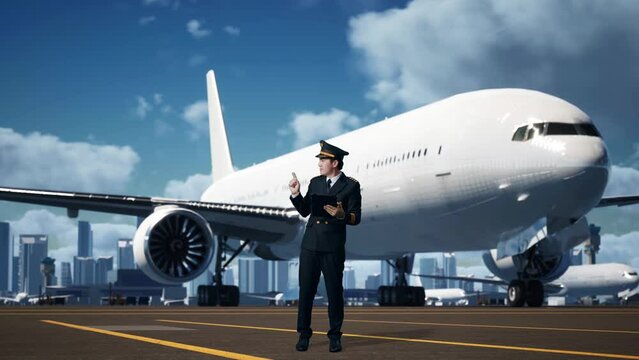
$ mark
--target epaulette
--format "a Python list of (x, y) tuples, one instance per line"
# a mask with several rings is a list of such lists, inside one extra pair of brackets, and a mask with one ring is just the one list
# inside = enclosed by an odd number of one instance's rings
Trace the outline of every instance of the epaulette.
[(352, 177), (348, 176), (349, 179), (357, 183), (359, 183), (357, 180)]

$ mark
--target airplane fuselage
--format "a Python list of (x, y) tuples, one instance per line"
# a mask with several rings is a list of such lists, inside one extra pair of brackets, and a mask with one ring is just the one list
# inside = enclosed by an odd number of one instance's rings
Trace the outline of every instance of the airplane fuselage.
[[(592, 127), (591, 119), (576, 107), (558, 98), (536, 91), (517, 89), (494, 89), (461, 94), (327, 140), (351, 153), (345, 160), (344, 173), (358, 180), (362, 189), (362, 220), (360, 225), (348, 228), (346, 249), (348, 259), (396, 258), (407, 253), (438, 251), (463, 251), (489, 248), (523, 230), (543, 217), (580, 218), (597, 204), (606, 185), (610, 166), (604, 141), (597, 136), (563, 134), (533, 135), (527, 141), (513, 141), (514, 134), (520, 127), (533, 124), (575, 124)], [(293, 170), (297, 173), (304, 194), (311, 178), (319, 174), (316, 157), (318, 146), (312, 145), (233, 173), (212, 184), (203, 195), (201, 200), (256, 205), (291, 207), (288, 185)], [(297, 257), (303, 226), (288, 233), (270, 249), (281, 258)]]

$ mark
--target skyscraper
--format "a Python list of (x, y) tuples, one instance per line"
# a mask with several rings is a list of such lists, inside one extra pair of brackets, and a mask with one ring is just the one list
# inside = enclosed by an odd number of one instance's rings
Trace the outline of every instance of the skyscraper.
[(48, 249), (48, 239), (47, 235), (20, 235), (19, 274), (19, 292), (25, 292), (30, 295), (40, 295), (42, 290), (43, 281), (40, 266), (43, 259), (47, 257)]
[(5, 222), (0, 222), (0, 293), (12, 291), (12, 276), (13, 266), (12, 262), (13, 258), (13, 242), (10, 236), (10, 224)]
[(74, 277), (73, 275), (75, 285), (93, 285), (95, 282), (95, 260), (91, 257), (81, 257), (75, 256), (74, 259)]
[(113, 270), (113, 256), (107, 257), (98, 257), (95, 264), (95, 279), (94, 284), (100, 285), (108, 283), (107, 278), (107, 272)]
[(134, 258), (133, 249), (133, 243), (132, 239), (118, 239), (118, 251), (117, 255), (118, 265), (118, 269), (136, 269)]
[(369, 275), (365, 281), (365, 288), (368, 289), (378, 289), (380, 285), (381, 275), (379, 274), (375, 274), (373, 275)]
[(355, 270), (351, 267), (347, 267), (344, 269), (343, 278), (343, 288), (346, 289), (356, 289)]
[(59, 285), (64, 286), (69, 286), (73, 284), (72, 279), (71, 268), (71, 264), (68, 262), (62, 262), (61, 265), (60, 276), (60, 280)]
[[(444, 253), (444, 263), (443, 265), (445, 276), (452, 277), (457, 276), (457, 268), (455, 254), (453, 253)], [(447, 288), (454, 288), (458, 287), (458, 281), (454, 280), (447, 280)]]
[(90, 223), (85, 221), (78, 221), (78, 257), (93, 257), (93, 235)]
[(13, 256), (12, 267), (12, 277), (11, 290), (14, 294), (15, 293), (19, 292), (20, 288), (19, 275), (19, 271), (20, 257), (18, 256)]
[[(420, 274), (427, 275), (436, 275), (437, 269), (437, 258), (421, 258), (419, 264)], [(426, 289), (432, 289), (436, 288), (435, 285), (435, 279), (431, 278), (427, 278), (423, 277), (421, 280), (422, 286)]]
[(395, 277), (395, 271), (393, 267), (385, 260), (381, 260), (380, 267), (381, 265), (381, 285), (386, 285), (386, 286), (395, 284), (394, 283)]
[(272, 291), (283, 292), (288, 289), (288, 275), (289, 261), (268, 261), (268, 291)]

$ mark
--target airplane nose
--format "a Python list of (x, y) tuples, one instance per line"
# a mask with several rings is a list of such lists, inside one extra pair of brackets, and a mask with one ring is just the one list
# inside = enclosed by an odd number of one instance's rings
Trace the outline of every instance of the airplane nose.
[(579, 218), (591, 210), (599, 201), (607, 185), (610, 169), (610, 164), (606, 147), (601, 138), (581, 136), (565, 139), (565, 146), (561, 152), (557, 162), (557, 180), (562, 183), (564, 200), (561, 207), (555, 210), (557, 215), (573, 218)]

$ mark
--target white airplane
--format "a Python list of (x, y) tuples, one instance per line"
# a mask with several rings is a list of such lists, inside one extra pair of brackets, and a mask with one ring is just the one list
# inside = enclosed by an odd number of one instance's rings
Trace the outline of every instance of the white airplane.
[[(268, 300), (270, 304), (277, 306), (290, 306), (294, 304), (299, 301), (299, 287), (295, 287), (287, 290), (283, 292), (279, 292), (273, 296), (268, 296), (251, 294), (247, 296), (260, 299)], [(317, 294), (314, 298), (315, 300), (319, 300), (323, 298), (323, 297)]]
[[(469, 305), (468, 296), (464, 290), (460, 288), (439, 288), (437, 289), (425, 289), (425, 304), (429, 306), (438, 306), (447, 305), (464, 306)], [(472, 294), (472, 296), (476, 296), (476, 294)]]
[[(572, 265), (558, 278), (543, 285), (546, 296), (551, 296), (579, 298), (587, 296), (610, 295), (620, 299), (625, 300), (639, 291), (639, 277), (636, 270), (626, 264), (612, 263), (601, 263), (603, 264)], [(414, 275), (420, 277), (466, 281), (470, 282), (489, 283), (507, 287), (516, 276), (490, 266), (487, 268), (500, 279), (482, 279), (470, 277), (451, 277), (436, 275)], [(453, 298), (457, 296), (462, 297), (461, 289), (433, 289), (429, 291), (453, 290), (449, 292), (442, 292), (442, 294)], [(513, 294), (509, 292), (506, 296), (510, 302), (517, 300), (512, 298)]]
[[(584, 216), (596, 206), (627, 205), (639, 202), (639, 195), (601, 199), (611, 170), (606, 145), (589, 116), (572, 104), (548, 94), (524, 89), (490, 89), (460, 94), (329, 139), (330, 143), (349, 151), (343, 171), (360, 181), (363, 196), (361, 225), (349, 228), (346, 252), (348, 259), (394, 259), (397, 265), (416, 252), (449, 252), (501, 248), (498, 259), (511, 259), (521, 277), (510, 285), (521, 298), (528, 298), (524, 291), (533, 292), (533, 299), (544, 295), (540, 280), (556, 279), (567, 269), (566, 252), (580, 242), (587, 223)], [(214, 74), (210, 70), (207, 76), (213, 182), (198, 201), (135, 196), (83, 193), (3, 187), (0, 191), (0, 200), (64, 207), (70, 217), (77, 217), (79, 209), (146, 217), (134, 235), (134, 253), (138, 266), (152, 279), (165, 283), (177, 284), (192, 280), (206, 270), (214, 258), (216, 268), (215, 278), (220, 280), (223, 267), (221, 251), (234, 250), (232, 258), (247, 246), (259, 257), (275, 260), (297, 258), (307, 219), (301, 218), (290, 202), (288, 185), (291, 172), (295, 170), (303, 188), (318, 172), (315, 163), (319, 145), (312, 145), (237, 171), (233, 168)], [(424, 299), (405, 287), (395, 286), (389, 299)], [(228, 238), (244, 241), (234, 248)], [(411, 270), (398, 266), (402, 276)]]
[(24, 292), (21, 292), (16, 294), (14, 298), (8, 297), (0, 297), (0, 301), (1, 301), (6, 305), (25, 305), (29, 303), (30, 298), (28, 294)]
[(577, 298), (588, 296), (607, 295), (611, 295), (617, 298), (626, 299), (635, 293), (639, 284), (639, 278), (636, 270), (625, 264), (613, 263), (601, 263), (603, 264), (583, 265), (571, 265), (563, 275), (545, 286), (548, 296), (567, 296)]

